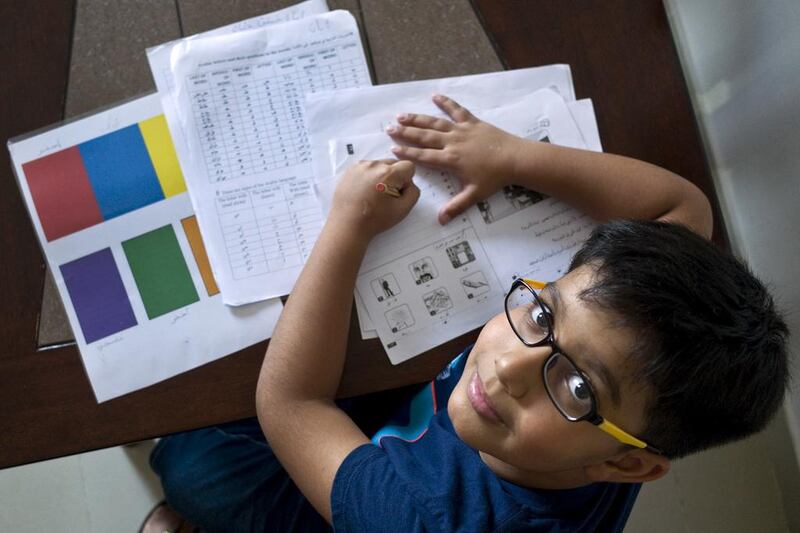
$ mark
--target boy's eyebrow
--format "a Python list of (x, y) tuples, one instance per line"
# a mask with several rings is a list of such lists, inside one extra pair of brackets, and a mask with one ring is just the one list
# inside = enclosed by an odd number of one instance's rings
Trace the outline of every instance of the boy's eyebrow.
[(543, 287), (542, 292), (546, 294), (548, 298), (552, 303), (551, 305), (554, 310), (558, 310), (562, 306), (562, 302), (560, 292), (558, 288), (554, 282), (549, 282)]
[[(615, 377), (608, 367), (597, 357), (590, 352), (583, 351), (582, 363), (586, 365), (593, 374), (599, 377), (606, 387), (610, 394), (612, 402), (616, 408), (620, 408), (621, 397), (619, 384)], [(542, 291), (546, 296), (555, 314), (558, 314), (559, 309), (563, 307), (563, 301), (559, 290), (555, 283), (550, 282), (546, 284)]]

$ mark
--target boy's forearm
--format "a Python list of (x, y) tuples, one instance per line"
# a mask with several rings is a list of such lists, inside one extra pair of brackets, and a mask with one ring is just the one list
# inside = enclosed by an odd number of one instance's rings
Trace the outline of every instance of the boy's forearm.
[(711, 211), (707, 198), (697, 187), (681, 177), (660, 167), (628, 157), (569, 148), (538, 142), (524, 141), (522, 149), (515, 151), (513, 173), (515, 183), (559, 199), (585, 212), (594, 218), (602, 221), (617, 218), (646, 219), (672, 218), (689, 226), (699, 233), (709, 237), (711, 230)]
[(259, 411), (263, 404), (286, 401), (333, 400), (339, 384), (344, 363), (355, 279), (367, 246), (367, 240), (332, 224), (326, 224), (289, 298), (270, 342), (259, 379), (257, 399)]
[[(419, 190), (412, 181), (415, 166), (409, 162), (363, 161), (354, 165), (338, 178), (331, 208), (324, 227), (291, 293), (269, 345), (260, 374), (256, 394), (256, 405), (259, 422), (271, 448), (298, 488), (319, 513), (331, 523), (331, 496), (335, 476), (344, 460), (358, 447), (369, 443), (369, 439), (347, 414), (333, 403), (344, 365), (355, 281), (369, 242), (376, 235), (394, 225), (405, 217), (419, 197)], [(398, 197), (382, 194), (380, 185), (395, 187), (403, 193)]]

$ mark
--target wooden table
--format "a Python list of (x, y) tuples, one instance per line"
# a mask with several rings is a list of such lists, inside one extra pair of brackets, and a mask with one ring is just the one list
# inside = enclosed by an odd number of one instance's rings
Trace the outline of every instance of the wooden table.
[[(725, 247), (727, 242), (699, 135), (663, 6), (656, 0), (602, 0), (566, 3), (555, 0), (395, 1), (375, 0), (328, 0), (331, 7), (348, 7), (360, 20), (376, 83), (387, 83), (404, 79), (463, 74), (492, 68), (492, 59), (470, 64), (470, 58), (492, 49), (463, 28), (480, 23), (506, 69), (554, 63), (571, 64), (578, 98), (592, 97), (605, 150), (647, 160), (679, 173), (699, 185), (712, 199), (716, 215), (715, 241)], [(2, 346), (0, 353), (0, 468), (130, 442), (253, 415), (255, 385), (266, 342), (135, 393), (97, 405), (75, 346), (37, 352), (36, 336), (45, 268), (41, 251), (12, 173), (7, 151), (0, 154), (0, 339)], [(77, 9), (73, 2), (4, 2), (0, 8), (0, 54), (3, 64), (0, 136), (5, 139), (63, 120), (70, 68), (74, 18), (90, 0), (82, 0)], [(354, 317), (340, 396), (350, 396), (428, 380), (458, 351), (478, 336), (476, 330), (395, 368), (389, 364), (378, 341), (361, 341)], [(190, 8), (194, 0), (183, 0), (178, 17), (178, 28), (187, 35), (200, 30), (191, 27)], [(265, 13), (282, 3), (263, 0)]]

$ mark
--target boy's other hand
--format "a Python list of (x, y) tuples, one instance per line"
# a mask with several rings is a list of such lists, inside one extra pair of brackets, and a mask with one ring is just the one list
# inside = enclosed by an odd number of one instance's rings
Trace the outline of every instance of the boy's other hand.
[[(399, 223), (411, 210), (419, 198), (420, 191), (412, 180), (416, 167), (411, 161), (380, 160), (376, 161), (362, 161), (350, 167), (337, 184), (329, 217), (329, 221), (340, 225), (345, 231), (370, 240), (376, 235)], [(375, 189), (378, 182), (400, 191), (400, 197), (395, 197)]]
[(463, 189), (439, 211), (439, 223), (444, 224), (477, 202), (487, 198), (505, 186), (511, 184), (514, 178), (514, 157), (524, 140), (480, 120), (452, 99), (442, 95), (434, 95), (433, 102), (450, 117), (452, 121), (427, 115), (406, 113), (398, 115), (398, 125), (388, 126), (387, 133), (395, 140), (410, 146), (398, 146), (392, 149), (396, 157), (423, 165), (448, 171), (460, 178)]

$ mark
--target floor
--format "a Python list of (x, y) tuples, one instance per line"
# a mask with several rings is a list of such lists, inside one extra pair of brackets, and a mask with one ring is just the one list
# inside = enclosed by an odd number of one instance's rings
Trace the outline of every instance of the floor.
[(60, 532), (136, 532), (150, 509), (164, 497), (156, 475), (148, 467), (148, 456), (155, 442), (149, 441), (132, 446), (112, 448), (0, 471), (0, 531), (21, 533)]

